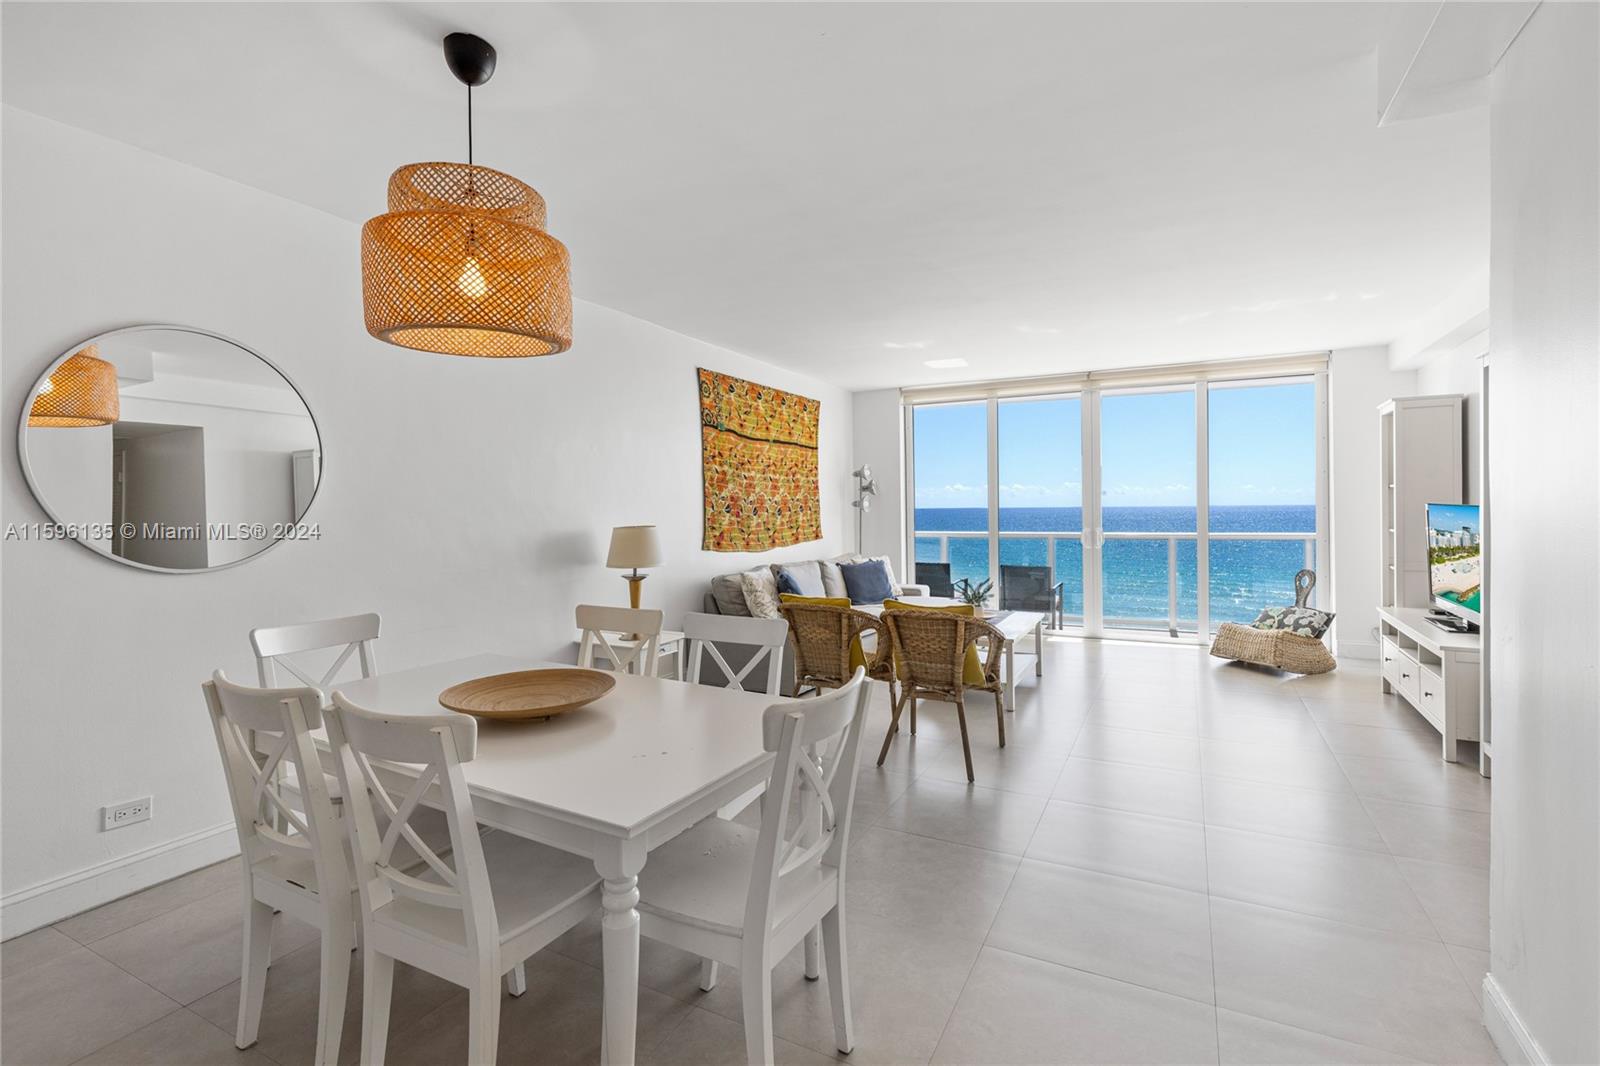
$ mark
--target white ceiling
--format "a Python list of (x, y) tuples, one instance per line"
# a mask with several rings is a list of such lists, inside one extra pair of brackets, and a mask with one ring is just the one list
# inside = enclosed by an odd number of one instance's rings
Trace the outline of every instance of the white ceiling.
[[(1487, 116), (1480, 110), (1377, 128), (1373, 50), (1392, 8), (1377, 4), (571, 4), (4, 4), (3, 100), (358, 221), (383, 210), (386, 175), (403, 162), (464, 156), (464, 91), (445, 70), (438, 41), (450, 29), (481, 33), (499, 48), (500, 70), (475, 97), (477, 160), (530, 181), (550, 202), (550, 230), (572, 248), (576, 295), (854, 389), (1386, 343), (1482, 268), (1487, 258)], [(930, 371), (924, 361), (956, 357), (969, 367)]]

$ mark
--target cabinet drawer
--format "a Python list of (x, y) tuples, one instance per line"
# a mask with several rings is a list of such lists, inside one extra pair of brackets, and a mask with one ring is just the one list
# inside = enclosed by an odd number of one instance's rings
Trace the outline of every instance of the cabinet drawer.
[(1392, 683), (1404, 697), (1414, 705), (1420, 705), (1420, 668), (1415, 660), (1401, 650), (1396, 657), (1394, 666), (1398, 676)]
[(1419, 697), (1416, 702), (1417, 708), (1429, 722), (1439, 729), (1443, 729), (1445, 702), (1444, 682), (1439, 674), (1423, 666), (1420, 671), (1419, 690)]
[(1393, 641), (1383, 637), (1381, 651), (1381, 673), (1384, 680), (1388, 681), (1392, 687), (1398, 688), (1399, 680), (1398, 662), (1401, 654)]

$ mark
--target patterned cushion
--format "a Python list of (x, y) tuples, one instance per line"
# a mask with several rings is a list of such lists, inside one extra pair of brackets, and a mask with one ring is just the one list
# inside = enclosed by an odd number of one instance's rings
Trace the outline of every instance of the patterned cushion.
[(740, 574), (741, 585), (750, 616), (761, 618), (779, 618), (776, 582), (769, 567), (763, 567)]
[(1326, 633), (1334, 618), (1334, 614), (1305, 607), (1291, 606), (1287, 607), (1271, 607), (1264, 609), (1252, 624), (1253, 628), (1265, 630), (1286, 630), (1298, 635), (1321, 639)]
[(744, 594), (740, 573), (715, 576), (711, 582), (711, 591), (719, 611), (722, 615), (749, 617), (750, 613)]

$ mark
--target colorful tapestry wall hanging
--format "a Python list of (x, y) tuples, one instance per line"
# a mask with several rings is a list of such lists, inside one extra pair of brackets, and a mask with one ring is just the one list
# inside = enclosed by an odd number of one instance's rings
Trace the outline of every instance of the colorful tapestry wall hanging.
[(755, 552), (821, 538), (818, 444), (820, 401), (707, 370), (698, 369), (703, 465), (704, 550)]

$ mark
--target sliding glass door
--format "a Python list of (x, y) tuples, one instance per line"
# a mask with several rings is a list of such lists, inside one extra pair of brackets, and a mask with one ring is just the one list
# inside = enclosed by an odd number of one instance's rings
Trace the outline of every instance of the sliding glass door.
[(1326, 379), (1321, 373), (1259, 380), (1206, 380), (1114, 387), (1087, 382), (1080, 392), (911, 406), (907, 421), (912, 547), (917, 579), (946, 595), (989, 580), (996, 609), (1047, 610), (1059, 600), (1065, 623), (1090, 634), (1123, 633), (1204, 640), (1221, 621), (1252, 621), (1264, 606), (1293, 603), (1295, 572), (1326, 565)]
[(1101, 548), (1102, 627), (1194, 633), (1198, 624), (1196, 430), (1195, 390), (1194, 386), (1109, 392), (1100, 395)]
[(1074, 623), (1082, 621), (1084, 607), (1081, 424), (1081, 398), (1074, 395), (998, 401), (997, 408), (998, 517), (998, 603), (1004, 608), (1050, 611), (1058, 588), (1063, 612)]

